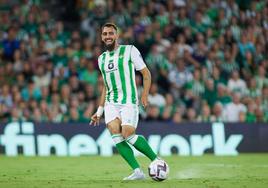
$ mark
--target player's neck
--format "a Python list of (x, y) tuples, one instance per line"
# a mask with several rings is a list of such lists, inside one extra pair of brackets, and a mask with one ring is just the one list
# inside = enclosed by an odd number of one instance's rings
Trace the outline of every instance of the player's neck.
[(108, 50), (110, 49), (106, 49), (109, 51), (107, 52), (112, 52), (117, 50), (119, 48), (119, 44), (117, 42), (114, 47), (115, 48)]

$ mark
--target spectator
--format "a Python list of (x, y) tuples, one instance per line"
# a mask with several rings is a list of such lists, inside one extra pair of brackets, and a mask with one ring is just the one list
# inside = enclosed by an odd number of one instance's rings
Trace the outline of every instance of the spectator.
[(76, 94), (80, 91), (83, 91), (83, 86), (81, 82), (79, 82), (79, 80), (77, 76), (76, 75), (72, 75), (69, 79), (69, 83), (70, 87), (72, 93)]
[(63, 67), (67, 67), (68, 61), (68, 57), (67, 57), (65, 48), (63, 46), (59, 46), (55, 51), (55, 53), (52, 57), (52, 61), (54, 66), (55, 66), (55, 68)]
[(148, 101), (151, 105), (156, 106), (160, 108), (163, 108), (166, 104), (165, 98), (159, 93), (158, 92), (158, 87), (156, 83), (152, 83), (150, 90), (150, 93), (148, 97)]
[(216, 102), (213, 107), (213, 115), (211, 117), (211, 121), (214, 122), (221, 122), (225, 121), (224, 113), (222, 104), (220, 102)]
[(211, 112), (210, 107), (206, 104), (204, 103), (202, 107), (201, 114), (197, 117), (197, 121), (200, 122), (211, 122)]
[(191, 82), (186, 83), (186, 87), (190, 89), (191, 89), (192, 93), (196, 96), (202, 96), (202, 94), (203, 94), (205, 90), (205, 86), (204, 85), (203, 80), (201, 80), (200, 70), (199, 69), (195, 69), (193, 75), (193, 80), (189, 81)]
[(157, 45), (153, 45), (151, 49), (152, 49), (148, 55), (147, 56), (145, 60), (147, 64), (147, 65), (152, 73), (152, 77), (155, 81), (159, 78), (154, 76), (159, 74), (157, 74), (158, 70), (157, 69), (163, 66), (160, 64), (168, 64), (166, 57), (157, 50)]
[(162, 119), (165, 120), (171, 120), (175, 113), (177, 105), (175, 101), (174, 100), (173, 96), (171, 94), (167, 93), (165, 96), (166, 105), (165, 105), (162, 115)]
[(193, 79), (192, 73), (186, 69), (183, 59), (178, 59), (176, 63), (176, 67), (170, 71), (168, 76), (169, 80), (171, 83), (171, 91), (173, 95), (177, 98), (179, 95), (179, 91), (185, 84)]
[(34, 75), (33, 70), (30, 63), (24, 63), (23, 65), (23, 69), (22, 73), (26, 81), (28, 82), (32, 81), (33, 73)]
[(228, 122), (235, 122), (239, 121), (239, 114), (241, 111), (245, 113), (246, 113), (247, 110), (245, 105), (241, 103), (241, 95), (238, 93), (233, 93), (232, 100), (232, 102), (226, 105), (226, 107), (224, 109), (224, 119)]
[(81, 72), (80, 79), (82, 81), (86, 83), (84, 84), (89, 84), (94, 86), (95, 88), (97, 83), (98, 77), (98, 73), (96, 69), (95, 70), (94, 65), (92, 61), (91, 60), (87, 60), (87, 69)]
[(263, 111), (264, 114), (265, 122), (268, 122), (268, 85), (266, 86), (264, 86), (262, 90), (262, 95), (260, 103), (261, 103), (260, 106), (260, 107)]
[(182, 122), (182, 118), (180, 112), (175, 112), (174, 117), (173, 115), (172, 122), (175, 123), (181, 123)]
[(27, 86), (23, 88), (21, 93), (23, 100), (28, 101), (29, 101), (30, 98), (32, 98), (36, 100), (39, 100), (41, 97), (41, 91), (39, 87), (36, 87), (34, 82), (30, 81)]
[(23, 68), (23, 62), (21, 57), (21, 53), (19, 49), (18, 49), (14, 51), (14, 62), (13, 66), (14, 72), (18, 73), (22, 72)]
[(45, 100), (41, 100), (39, 106), (40, 112), (41, 110), (42, 118), (41, 119), (45, 120), (43, 121), (48, 121), (48, 113), (49, 111), (48, 104)]
[(37, 108), (35, 108), (33, 112), (33, 114), (31, 118), (33, 122), (38, 123), (44, 122), (46, 120), (42, 119), (42, 115), (40, 110)]
[(12, 107), (13, 106), (13, 102), (12, 97), (10, 93), (10, 86), (6, 84), (2, 86), (0, 96), (0, 103), (1, 103), (8, 107)]
[(224, 77), (229, 77), (234, 71), (238, 71), (239, 67), (236, 61), (235, 60), (236, 54), (231, 54), (230, 49), (227, 48), (224, 53), (224, 59), (223, 59), (221, 64), (220, 65), (221, 68), (223, 73), (226, 76)]
[(227, 86), (230, 91), (234, 92), (238, 92), (242, 95), (245, 95), (247, 91), (247, 87), (245, 81), (240, 78), (238, 71), (234, 71), (232, 72), (232, 76), (228, 81), (228, 86)]
[(60, 110), (59, 106), (54, 106), (50, 108), (48, 112), (48, 121), (51, 122), (55, 123), (59, 123), (63, 121), (63, 115)]
[(256, 122), (264, 122), (265, 120), (264, 114), (262, 110), (259, 108), (257, 108), (255, 113), (256, 115)]
[(248, 96), (252, 98), (259, 97), (261, 95), (261, 91), (258, 87), (257, 89), (257, 83), (254, 77), (249, 80), (248, 89), (246, 93), (247, 95)]
[(71, 89), (69, 85), (65, 84), (63, 85), (62, 86), (60, 92), (61, 100), (64, 104), (69, 105), (69, 100), (71, 96)]
[(40, 89), (44, 86), (48, 86), (51, 80), (51, 76), (49, 72), (46, 72), (46, 71), (43, 65), (38, 65), (36, 69), (35, 75), (32, 77), (33, 83), (34, 81), (35, 87), (36, 87)]
[(198, 33), (196, 34), (197, 42), (194, 47), (194, 51), (192, 55), (193, 59), (198, 62), (198, 65), (197, 66), (201, 65), (204, 66), (206, 61), (206, 56), (208, 48), (207, 47), (205, 43), (203, 34), (202, 33)]
[(158, 106), (153, 105), (149, 105), (147, 108), (147, 112), (146, 115), (147, 113), (146, 120), (148, 121), (152, 121), (159, 120), (160, 114), (160, 110)]
[(188, 44), (186, 44), (186, 40), (184, 35), (183, 34), (179, 34), (177, 37), (176, 45), (177, 49), (177, 56), (179, 57), (183, 57), (185, 51), (187, 51), (191, 53), (193, 53), (193, 48)]
[(224, 106), (232, 101), (232, 100), (225, 85), (221, 84), (218, 84), (217, 87), (217, 98), (216, 100), (222, 104)]
[(196, 117), (197, 119), (196, 114), (196, 112), (194, 108), (188, 108), (187, 111), (186, 116), (186, 120), (190, 122), (196, 122)]
[(255, 53), (255, 48), (252, 42), (250, 41), (249, 40), (248, 34), (247, 33), (243, 33), (241, 36), (240, 42), (238, 44), (239, 52), (241, 56), (243, 64), (243, 65), (241, 66), (246, 68), (250, 65), (246, 64), (246, 60), (245, 62), (247, 52), (249, 52), (253, 54)]
[(209, 78), (206, 82), (205, 91), (203, 95), (203, 99), (207, 102), (210, 107), (213, 107), (217, 99), (217, 93), (215, 91), (214, 80), (210, 79)]
[(247, 113), (243, 112), (245, 115), (245, 122), (252, 123), (256, 122), (256, 117), (255, 112), (256, 106), (254, 102), (255, 101), (252, 101), (248, 102), (247, 108), (247, 112), (245, 112)]
[(11, 113), (9, 121), (12, 122), (25, 121), (25, 119), (22, 114), (22, 113), (18, 108), (14, 107), (11, 109)]
[(16, 31), (14, 27), (10, 27), (8, 30), (8, 34), (7, 38), (2, 41), (3, 51), (3, 59), (7, 61), (13, 61), (13, 55), (16, 49), (19, 49), (20, 42), (15, 38), (16, 36)]
[(255, 74), (255, 77), (257, 84), (258, 89), (262, 89), (264, 86), (268, 86), (268, 79), (266, 75), (266, 70), (264, 66), (262, 65), (258, 67), (258, 72), (256, 76)]

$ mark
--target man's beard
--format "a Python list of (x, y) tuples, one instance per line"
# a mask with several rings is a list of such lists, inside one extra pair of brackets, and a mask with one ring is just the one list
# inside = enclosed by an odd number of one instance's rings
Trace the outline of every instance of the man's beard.
[(106, 50), (111, 51), (113, 51), (115, 48), (115, 41), (111, 42), (113, 43), (107, 45), (104, 41), (104, 46)]

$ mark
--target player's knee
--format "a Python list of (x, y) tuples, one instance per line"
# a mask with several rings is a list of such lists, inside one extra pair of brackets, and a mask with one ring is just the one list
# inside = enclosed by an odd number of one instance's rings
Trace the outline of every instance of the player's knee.
[(111, 134), (120, 134), (120, 129), (118, 127), (114, 126), (108, 126), (108, 128)]
[(120, 134), (120, 131), (116, 129), (109, 129), (109, 130), (112, 135), (115, 134)]
[(135, 134), (135, 128), (134, 130), (132, 129), (124, 129), (123, 127), (122, 132), (123, 139), (124, 137), (125, 139), (134, 134)]
[(108, 128), (110, 132), (112, 135), (115, 134), (120, 134), (120, 126), (118, 126), (114, 124), (108, 124)]

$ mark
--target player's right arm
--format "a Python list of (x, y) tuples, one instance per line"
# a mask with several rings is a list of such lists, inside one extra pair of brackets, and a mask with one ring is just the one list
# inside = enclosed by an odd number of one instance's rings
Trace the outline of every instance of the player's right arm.
[[(104, 111), (104, 107), (106, 94), (106, 88), (104, 85), (103, 87), (100, 99), (99, 100), (99, 106), (96, 113), (94, 113), (91, 117), (90, 125), (95, 125), (93, 126), (99, 125), (99, 122), (102, 115)], [(103, 54), (98, 57), (98, 61), (99, 69), (101, 70), (100, 66), (100, 62), (101, 62), (103, 57), (106, 57), (104, 56), (103, 55)]]
[(106, 94), (106, 89), (104, 85), (103, 87), (99, 103), (99, 106), (96, 113), (95, 113), (91, 116), (91, 120), (90, 125), (95, 125), (93, 126), (99, 125), (99, 121), (103, 113), (104, 109), (105, 98)]

